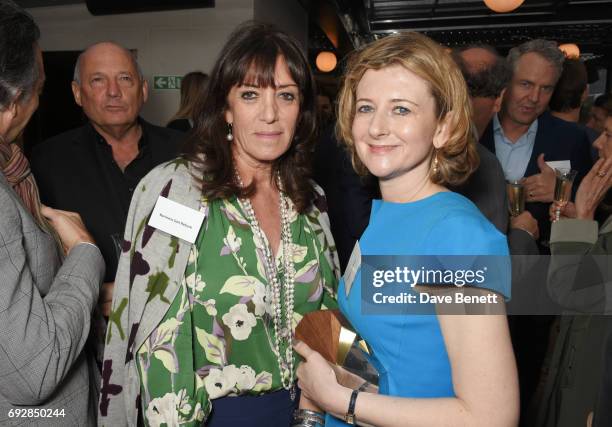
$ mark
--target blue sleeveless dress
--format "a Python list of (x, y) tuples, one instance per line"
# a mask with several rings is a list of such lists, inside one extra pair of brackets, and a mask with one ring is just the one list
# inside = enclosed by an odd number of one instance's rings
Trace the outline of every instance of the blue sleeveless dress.
[[(372, 207), (370, 222), (359, 242), (362, 255), (509, 255), (506, 237), (497, 230), (467, 198), (452, 192), (441, 192), (421, 200), (409, 203), (394, 203), (375, 200)], [(372, 361), (379, 373), (379, 393), (392, 396), (416, 398), (434, 398), (454, 396), (450, 365), (437, 315), (381, 315), (361, 314), (361, 270), (354, 279), (348, 298), (346, 294), (344, 279), (341, 280), (338, 292), (338, 302), (340, 309), (357, 331), (369, 344), (373, 351)], [(326, 418), (326, 426), (346, 426), (344, 422), (328, 414)], [(502, 289), (502, 294), (509, 294), (509, 289)]]

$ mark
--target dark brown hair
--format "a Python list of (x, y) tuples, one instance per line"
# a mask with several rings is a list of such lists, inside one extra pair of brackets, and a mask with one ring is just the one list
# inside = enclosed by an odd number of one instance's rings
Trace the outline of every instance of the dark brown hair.
[(552, 111), (563, 112), (567, 112), (573, 109), (580, 108), (583, 101), (583, 95), (587, 87), (588, 81), (588, 76), (586, 67), (580, 59), (566, 58), (563, 65), (563, 70), (549, 102), (549, 107)]
[(293, 140), (289, 148), (272, 166), (273, 176), (279, 172), (284, 191), (293, 202), (298, 212), (304, 212), (310, 204), (314, 194), (309, 180), (310, 172), (310, 161), (316, 126), (316, 100), (314, 79), (307, 61), (296, 41), (272, 25), (252, 22), (247, 22), (235, 29), (222, 49), (211, 73), (205, 97), (196, 112), (194, 130), (184, 149), (184, 156), (196, 166), (198, 182), (201, 186), (203, 196), (210, 200), (229, 198), (233, 196), (248, 197), (256, 190), (253, 186), (243, 189), (236, 184), (234, 177), (234, 162), (230, 143), (226, 140), (227, 128), (225, 113), (228, 107), (227, 97), (232, 87), (246, 83), (264, 87), (274, 87), (275, 66), (279, 55), (284, 58), (291, 76), (299, 88), (300, 109)]

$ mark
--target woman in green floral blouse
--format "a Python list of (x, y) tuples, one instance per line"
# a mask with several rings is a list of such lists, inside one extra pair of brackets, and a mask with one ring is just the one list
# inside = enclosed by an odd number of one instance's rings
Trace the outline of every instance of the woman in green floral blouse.
[[(139, 420), (150, 426), (200, 425), (213, 426), (288, 426), (297, 403), (295, 379), (296, 357), (291, 345), (293, 329), (306, 312), (335, 306), (334, 295), (338, 275), (337, 258), (329, 228), (323, 193), (308, 177), (308, 163), (315, 126), (314, 82), (308, 64), (295, 40), (268, 25), (250, 23), (239, 27), (230, 37), (212, 71), (209, 87), (183, 157), (158, 167), (143, 180), (134, 195), (127, 223), (107, 337), (99, 413), (101, 426), (137, 425)], [(194, 244), (147, 225), (159, 195), (203, 213), (205, 218)]]

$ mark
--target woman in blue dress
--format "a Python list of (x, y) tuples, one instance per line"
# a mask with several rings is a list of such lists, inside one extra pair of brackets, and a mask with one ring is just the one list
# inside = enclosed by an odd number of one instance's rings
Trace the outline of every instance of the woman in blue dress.
[[(378, 40), (355, 53), (348, 62), (338, 105), (338, 135), (346, 144), (357, 172), (361, 174), (371, 173), (378, 178), (382, 199), (374, 202), (369, 224), (359, 243), (361, 255), (508, 255), (506, 240), (468, 199), (447, 190), (446, 186), (464, 182), (478, 164), (470, 123), (470, 103), (463, 78), (449, 55), (436, 42), (416, 33), (405, 33)], [(422, 315), (370, 314), (362, 312), (361, 269), (349, 284), (350, 263), (338, 292), (338, 302), (342, 312), (373, 350), (373, 361), (380, 374), (379, 388), (340, 385), (336, 370), (303, 342), (294, 347), (305, 359), (297, 371), (302, 394), (326, 412), (326, 426), (353, 424), (384, 426), (513, 426), (518, 423), (519, 409), (517, 373), (505, 315)]]

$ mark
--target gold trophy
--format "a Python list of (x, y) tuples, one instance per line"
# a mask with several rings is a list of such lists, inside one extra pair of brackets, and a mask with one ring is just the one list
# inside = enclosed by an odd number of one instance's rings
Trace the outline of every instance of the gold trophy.
[[(295, 331), (295, 337), (299, 340), (304, 342), (310, 347), (318, 352), (330, 363), (338, 366), (372, 384), (378, 384), (378, 373), (369, 360), (370, 350), (367, 344), (354, 332), (349, 323), (338, 310), (321, 310), (308, 313), (302, 318)], [(343, 386), (343, 377), (347, 377), (347, 382), (349, 376), (342, 375), (337, 379)]]

